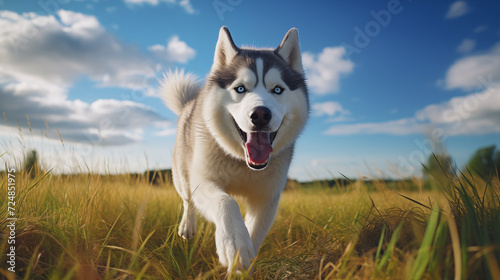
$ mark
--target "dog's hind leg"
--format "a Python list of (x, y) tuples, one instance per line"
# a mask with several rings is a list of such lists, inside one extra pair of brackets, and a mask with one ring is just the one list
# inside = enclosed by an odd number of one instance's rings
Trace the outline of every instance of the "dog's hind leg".
[(181, 172), (176, 173), (177, 169), (173, 169), (174, 178), (174, 185), (178, 193), (183, 201), (183, 214), (178, 230), (178, 235), (184, 239), (188, 239), (192, 238), (195, 234), (196, 230), (196, 211), (191, 200), (191, 196), (189, 190), (189, 185), (186, 183), (187, 181)]
[(178, 234), (183, 238), (185, 239), (189, 239), (193, 237), (196, 231), (196, 211), (193, 206), (191, 202), (187, 200), (183, 200), (183, 214), (181, 222), (180, 222)]

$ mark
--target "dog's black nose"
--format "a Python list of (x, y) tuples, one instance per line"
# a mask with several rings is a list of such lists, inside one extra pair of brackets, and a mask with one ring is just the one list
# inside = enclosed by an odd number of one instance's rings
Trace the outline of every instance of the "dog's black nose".
[(262, 106), (257, 106), (259, 107), (254, 108), (253, 112), (251, 112), (250, 117), (252, 121), (253, 124), (258, 128), (262, 128), (267, 125), (268, 125), (272, 118), (272, 114), (270, 110), (266, 107)]

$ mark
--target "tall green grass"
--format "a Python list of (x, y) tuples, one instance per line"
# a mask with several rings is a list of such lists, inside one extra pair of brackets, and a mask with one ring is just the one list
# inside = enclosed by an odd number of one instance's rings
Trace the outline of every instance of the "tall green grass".
[[(276, 220), (266, 239), (254, 264), (253, 279), (500, 279), (499, 265), (500, 255), (500, 183), (497, 176), (486, 182), (467, 173), (454, 177), (436, 178), (433, 191), (414, 187), (425, 184), (419, 180), (408, 181), (410, 191), (401, 183), (371, 182), (369, 186), (360, 181), (350, 181), (339, 188), (331, 188), (319, 183), (306, 188), (296, 187), (284, 192)], [(16, 215), (18, 219), (16, 227), (16, 275), (22, 279), (221, 279), (237, 277), (226, 275), (226, 270), (218, 264), (214, 239), (215, 227), (199, 218), (197, 235), (187, 242), (176, 235), (182, 211), (182, 204), (173, 187), (167, 183), (153, 186), (147, 176), (83, 174), (63, 175), (41, 172), (34, 176), (19, 170), (16, 174)], [(0, 273), (8, 279), (17, 279), (6, 271), (7, 176), (3, 172), (0, 176), (0, 228), (2, 239), (0, 246)]]

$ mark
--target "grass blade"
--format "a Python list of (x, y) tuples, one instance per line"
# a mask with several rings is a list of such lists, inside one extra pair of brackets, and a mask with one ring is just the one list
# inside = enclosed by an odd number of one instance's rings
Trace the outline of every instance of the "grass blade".
[(410, 279), (415, 280), (420, 280), (426, 270), (431, 254), (431, 247), (437, 228), (440, 216), (440, 212), (437, 210), (431, 212), (427, 226), (419, 251), (412, 269), (410, 275), (411, 275)]

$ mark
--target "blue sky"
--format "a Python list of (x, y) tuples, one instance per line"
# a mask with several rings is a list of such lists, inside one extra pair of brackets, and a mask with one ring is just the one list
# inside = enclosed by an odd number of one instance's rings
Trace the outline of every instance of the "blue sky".
[(500, 143), (500, 1), (317, 1), (264, 1), (230, 0), (201, 1), (187, 0), (142, 0), (104, 1), (41, 0), (37, 1), (0, 1), (0, 109), (8, 120), (0, 124), (0, 153), (9, 152), (0, 159), (8, 165), (18, 163), (26, 150), (37, 149), (41, 155), (43, 166), (59, 172), (97, 171), (102, 172), (143, 171), (148, 168), (170, 168), (175, 135), (176, 116), (165, 107), (158, 96), (157, 82), (168, 69), (182, 68), (204, 78), (210, 69), (219, 28), (227, 25), (237, 45), (264, 47), (276, 47), (290, 27), (298, 28), (302, 54), (310, 91), (311, 119), (299, 140), (289, 176), (302, 180), (339, 177), (341, 173), (351, 177), (405, 177), (420, 174), (420, 164), (431, 152), (445, 149), (461, 168), (478, 147)]

